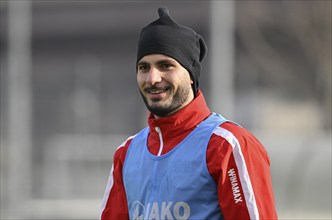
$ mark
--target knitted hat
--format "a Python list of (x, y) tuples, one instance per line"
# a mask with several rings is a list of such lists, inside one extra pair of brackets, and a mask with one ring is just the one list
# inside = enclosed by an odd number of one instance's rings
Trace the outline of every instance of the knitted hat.
[(199, 80), (201, 69), (201, 63), (205, 56), (207, 51), (207, 47), (202, 37), (193, 30), (187, 27), (177, 24), (170, 16), (167, 8), (163, 7), (158, 9), (159, 19), (156, 20), (144, 27), (141, 32), (138, 40), (137, 55), (137, 62), (143, 57), (150, 54), (162, 54), (171, 57), (179, 62), (189, 73), (194, 83), (193, 87), (195, 97), (199, 86)]

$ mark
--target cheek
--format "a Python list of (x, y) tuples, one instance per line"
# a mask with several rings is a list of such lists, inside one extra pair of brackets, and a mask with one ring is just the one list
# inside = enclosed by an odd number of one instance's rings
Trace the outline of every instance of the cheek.
[(137, 82), (140, 88), (141, 87), (142, 87), (145, 81), (145, 80), (141, 74), (137, 74), (137, 75), (136, 79), (137, 77)]
[(183, 85), (187, 85), (192, 86), (190, 85), (194, 82), (193, 81), (190, 76), (188, 72), (184, 72), (182, 76), (181, 81)]

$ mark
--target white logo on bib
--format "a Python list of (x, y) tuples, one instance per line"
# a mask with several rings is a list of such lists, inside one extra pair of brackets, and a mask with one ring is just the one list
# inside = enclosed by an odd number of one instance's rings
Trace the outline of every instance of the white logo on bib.
[(191, 213), (190, 207), (187, 203), (183, 202), (178, 202), (173, 205), (173, 202), (162, 202), (161, 204), (156, 202), (151, 203), (147, 203), (145, 207), (141, 202), (137, 201), (136, 200), (133, 204), (132, 212), (132, 219), (135, 220), (144, 220), (142, 219), (153, 220), (151, 219), (160, 220), (165, 219), (172, 220), (176, 219), (177, 220), (187, 220), (190, 216), (190, 211)]

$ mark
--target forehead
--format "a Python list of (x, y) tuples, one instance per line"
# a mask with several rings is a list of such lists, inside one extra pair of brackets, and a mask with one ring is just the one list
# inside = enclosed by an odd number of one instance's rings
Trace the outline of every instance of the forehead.
[(160, 62), (161, 61), (168, 62), (166, 61), (179, 64), (176, 60), (168, 56), (161, 54), (149, 54), (151, 55), (147, 55), (141, 58), (138, 62), (138, 64), (141, 63), (151, 63), (151, 64)]

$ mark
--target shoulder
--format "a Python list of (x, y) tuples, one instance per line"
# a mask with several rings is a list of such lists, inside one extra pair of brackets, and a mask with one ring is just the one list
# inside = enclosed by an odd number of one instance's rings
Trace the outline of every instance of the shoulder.
[(124, 160), (126, 156), (128, 149), (134, 138), (145, 132), (147, 132), (148, 127), (146, 127), (144, 128), (134, 135), (130, 136), (119, 146), (117, 148), (114, 154), (114, 161), (115, 161), (120, 158), (122, 160)]
[(212, 135), (211, 140), (213, 140), (221, 142), (225, 141), (229, 144), (233, 146), (240, 143), (237, 142), (245, 142), (249, 144), (255, 144), (262, 145), (258, 139), (249, 131), (247, 129), (236, 124), (231, 122), (225, 122), (215, 128)]
[(213, 132), (213, 136), (218, 136), (216, 137), (222, 138), (230, 142), (235, 140), (236, 139), (247, 138), (254, 137), (246, 128), (239, 126), (239, 125), (232, 122), (227, 121), (227, 122), (221, 124), (217, 127), (215, 129)]
[(123, 162), (126, 156), (126, 154), (131, 143), (133, 139), (137, 134), (135, 135), (133, 135), (129, 137), (119, 146), (117, 148), (114, 154), (114, 162), (121, 161)]
[(249, 131), (245, 128), (231, 122), (225, 122), (220, 125), (214, 130), (210, 140), (208, 148), (213, 148), (212, 151), (217, 150), (226, 153), (233, 153), (236, 151), (241, 154), (250, 154), (257, 153), (264, 157), (268, 161), (267, 153), (262, 143)]
[[(206, 155), (208, 170), (217, 183), (221, 175), (226, 175), (221, 170), (228, 170), (232, 167), (236, 167), (238, 165), (242, 165), (246, 164), (250, 170), (254, 164), (265, 166), (270, 164), (270, 160), (266, 151), (262, 144), (259, 142), (257, 138), (246, 129), (234, 123), (230, 122), (225, 122), (215, 128), (208, 144)], [(226, 178), (225, 176), (222, 178)]]

